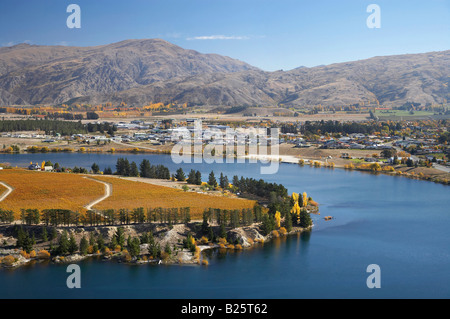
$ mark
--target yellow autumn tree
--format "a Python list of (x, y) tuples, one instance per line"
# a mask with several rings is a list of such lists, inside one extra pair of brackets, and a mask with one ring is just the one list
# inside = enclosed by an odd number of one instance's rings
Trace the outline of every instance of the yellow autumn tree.
[(305, 192), (303, 192), (302, 199), (303, 203), (303, 207), (306, 207), (308, 203), (307, 193)]
[(278, 210), (277, 212), (276, 210), (275, 217), (276, 228), (280, 228), (281, 224), (280, 226), (281, 218), (281, 214)]
[(294, 202), (293, 208), (292, 206), (290, 213), (291, 212), (293, 215), (297, 216), (297, 223), (301, 222), (300, 221), (300, 208), (298, 200), (299, 200), (299, 194), (295, 193), (292, 194), (292, 198)]

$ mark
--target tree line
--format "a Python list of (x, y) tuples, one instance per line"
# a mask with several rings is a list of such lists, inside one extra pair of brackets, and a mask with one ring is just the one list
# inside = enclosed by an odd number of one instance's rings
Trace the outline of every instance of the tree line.
[[(161, 179), (170, 179), (171, 177), (169, 169), (163, 165), (152, 165), (149, 160), (145, 159), (140, 163), (139, 168), (134, 161), (130, 163), (127, 158), (118, 158), (116, 165), (116, 175), (138, 177)], [(111, 168), (107, 167), (105, 170), (104, 174), (111, 174), (112, 172)], [(97, 164), (94, 163), (93, 166)]]
[(86, 126), (79, 121), (75, 122), (43, 119), (27, 119), (25, 120), (4, 120), (0, 121), (0, 132), (30, 131), (34, 131), (38, 130), (45, 131), (45, 134), (49, 135), (59, 133), (64, 136), (75, 134), (81, 134), (86, 133)]
[[(24, 225), (37, 225), (42, 223), (48, 226), (60, 227), (61, 226), (81, 226), (120, 225), (151, 223), (171, 224), (188, 223), (191, 221), (190, 207), (168, 208), (146, 208), (140, 207), (131, 210), (125, 209), (88, 210), (84, 215), (75, 211), (64, 209), (45, 209), (41, 211), (37, 209), (22, 209), (20, 215), (20, 219)], [(0, 209), (0, 222), (10, 224), (15, 220), (13, 211)]]
[(336, 133), (349, 134), (355, 133), (368, 134), (372, 134), (375, 132), (380, 132), (383, 127), (387, 127), (393, 131), (403, 129), (400, 123), (387, 122), (379, 123), (381, 122), (372, 121), (364, 123), (353, 122), (327, 121), (322, 120), (317, 122), (307, 121), (300, 128), (300, 132), (305, 135), (312, 134)]
[(89, 132), (98, 132), (102, 133), (106, 132), (113, 137), (118, 128), (114, 125), (109, 123), (94, 123), (82, 124), (80, 120), (76, 121), (68, 121), (52, 119), (26, 119), (24, 120), (4, 120), (0, 121), (0, 132), (32, 131), (45, 131), (45, 134), (50, 135), (56, 135), (57, 132), (63, 136), (69, 136), (75, 134), (85, 134)]

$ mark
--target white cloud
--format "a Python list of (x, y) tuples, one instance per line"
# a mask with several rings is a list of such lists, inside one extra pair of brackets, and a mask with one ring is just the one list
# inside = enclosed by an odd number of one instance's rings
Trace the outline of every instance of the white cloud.
[(64, 46), (69, 46), (69, 42), (65, 41), (61, 41), (59, 42), (55, 45)]
[(199, 36), (187, 38), (187, 40), (246, 40), (251, 39), (247, 36), (234, 36), (216, 35), (211, 35), (209, 36)]

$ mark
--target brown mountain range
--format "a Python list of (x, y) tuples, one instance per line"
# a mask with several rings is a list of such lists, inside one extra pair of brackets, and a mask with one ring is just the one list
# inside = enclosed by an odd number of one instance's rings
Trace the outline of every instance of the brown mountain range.
[(141, 105), (151, 102), (185, 102), (202, 105), (233, 106), (247, 105), (262, 106), (273, 106), (282, 104), (286, 106), (347, 105), (378, 100), (381, 105), (401, 105), (407, 102), (427, 104), (442, 103), (449, 99), (450, 51), (378, 57), (357, 61), (308, 68), (303, 67), (288, 71), (266, 72), (235, 59), (214, 54), (202, 54), (192, 50), (186, 50), (163, 40), (154, 39), (150, 40), (128, 40), (113, 44), (93, 47), (42, 46), (24, 44), (0, 48), (0, 105), (27, 104), (94, 103), (125, 101), (129, 104)]

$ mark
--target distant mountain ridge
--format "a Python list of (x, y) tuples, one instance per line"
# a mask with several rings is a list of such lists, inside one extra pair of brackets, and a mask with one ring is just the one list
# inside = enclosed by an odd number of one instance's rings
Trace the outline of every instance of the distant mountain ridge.
[(150, 40), (127, 40), (104, 46), (90, 47), (40, 46), (23, 44), (7, 48), (0, 48), (0, 104), (28, 104), (61, 103), (76, 97), (117, 92), (151, 83), (170, 79), (208, 73), (223, 73), (257, 69), (241, 61), (214, 54), (202, 54), (192, 50), (186, 50), (161, 39)]
[(215, 54), (204, 54), (191, 50), (187, 50), (160, 39), (144, 40), (127, 40), (107, 45), (91, 47), (38, 46), (23, 44), (0, 49), (0, 105), (29, 104), (56, 104), (70, 102), (95, 104), (99, 103), (124, 101), (130, 104), (142, 105), (151, 102), (172, 102), (224, 106), (274, 106), (282, 104), (286, 106), (307, 107), (314, 105), (347, 105), (378, 100), (381, 105), (400, 105), (407, 102), (426, 103), (442, 103), (450, 98), (448, 83), (450, 75), (450, 50), (437, 52), (379, 57), (356, 61), (313, 67), (301, 67), (288, 71), (265, 72), (241, 61)]

